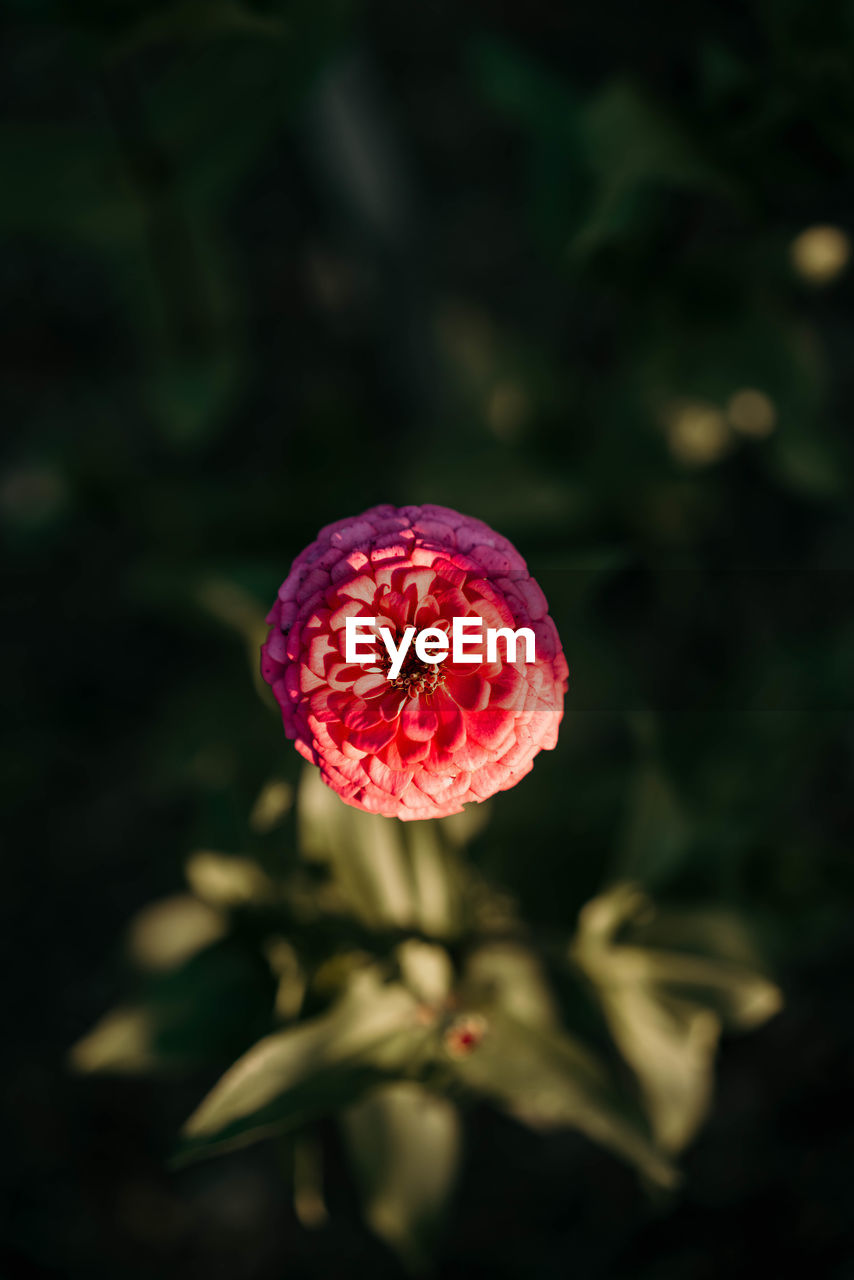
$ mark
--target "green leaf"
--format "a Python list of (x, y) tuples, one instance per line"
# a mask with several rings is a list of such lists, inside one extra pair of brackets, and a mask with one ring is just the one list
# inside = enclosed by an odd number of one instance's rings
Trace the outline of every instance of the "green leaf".
[(88, 1033), (74, 1044), (69, 1053), (69, 1064), (72, 1070), (84, 1074), (97, 1073), (138, 1075), (153, 1072), (161, 1063), (154, 1047), (154, 1030), (150, 1013), (140, 1006), (121, 1006), (105, 1014)]
[(166, 43), (204, 40), (211, 37), (248, 35), (274, 39), (282, 37), (287, 29), (279, 19), (259, 14), (231, 0), (179, 0), (163, 9), (147, 14), (120, 37), (110, 51), (116, 57), (134, 55), (151, 46)]
[(571, 130), (578, 99), (565, 82), (536, 60), (527, 57), (511, 44), (493, 37), (482, 37), (473, 42), (470, 53), (471, 66), (480, 90), (496, 109), (535, 132), (553, 135)]
[(555, 1029), (559, 1024), (558, 1012), (544, 972), (538, 958), (520, 943), (502, 942), (486, 942), (469, 956), (466, 966), (464, 988), (472, 1004), (493, 1003), (521, 1022), (546, 1029)]
[(369, 967), (354, 975), (344, 996), (328, 1012), (308, 1022), (264, 1037), (230, 1068), (185, 1124), (180, 1159), (251, 1141), (266, 1134), (302, 1122), (353, 1101), (367, 1085), (403, 1071), (414, 1061), (428, 1034), (417, 1018), (417, 999), (400, 984), (383, 982), (377, 970)]
[(395, 820), (363, 812), (343, 803), (334, 791), (324, 784), (316, 767), (308, 766), (303, 773), (296, 802), (300, 848), (308, 859), (327, 862), (351, 912), (366, 925), (373, 928), (412, 928), (441, 938), (459, 931), (461, 911), (458, 876), (451, 854), (439, 836), (439, 824), (427, 821), (411, 824), (409, 830)]
[(129, 927), (127, 943), (129, 955), (141, 970), (155, 972), (168, 972), (191, 960), (195, 955), (225, 935), (227, 931), (227, 919), (211, 905), (190, 894), (181, 894), (157, 901), (136, 914)]
[(461, 1141), (459, 1113), (452, 1103), (413, 1082), (399, 1082), (377, 1088), (343, 1115), (343, 1126), (353, 1168), (361, 1191), (365, 1216), (372, 1229), (393, 1248), (412, 1271), (421, 1271), (426, 1267), (452, 1191), (459, 1162)]
[(447, 999), (453, 983), (453, 966), (448, 952), (442, 947), (416, 939), (408, 939), (397, 948), (396, 954), (404, 984), (423, 1003), (437, 1007)]
[(571, 255), (582, 260), (604, 245), (635, 233), (648, 205), (650, 193), (659, 187), (683, 187), (728, 193), (727, 183), (665, 112), (632, 84), (615, 80), (589, 100), (583, 109), (580, 125), (589, 162), (595, 173), (594, 189), (589, 207), (570, 244)]
[[(745, 961), (745, 942), (732, 918), (703, 912), (699, 920), (677, 912), (656, 912), (646, 895), (636, 886), (621, 883), (585, 906), (571, 955), (593, 984), (615, 1043), (637, 1077), (657, 1141), (668, 1151), (678, 1152), (691, 1140), (707, 1113), (712, 1094), (714, 1057), (723, 1026), (744, 1029), (757, 1025), (777, 1011), (781, 1002), (779, 990)], [(685, 950), (670, 950), (654, 944), (657, 924), (661, 940), (686, 939)], [(711, 954), (698, 954), (697, 949), (705, 946)]]
[(628, 816), (618, 849), (616, 863), (618, 876), (653, 884), (665, 878), (681, 860), (689, 847), (691, 828), (671, 785), (655, 755), (649, 754), (639, 767), (636, 777)]
[(462, 1085), (495, 1101), (523, 1122), (538, 1128), (572, 1126), (628, 1161), (659, 1186), (670, 1187), (678, 1180), (675, 1169), (655, 1145), (643, 1118), (630, 1097), (617, 1083), (606, 1065), (577, 1040), (565, 1032), (532, 1025), (497, 1006), (487, 1010), (484, 1039), (470, 1054), (451, 1061), (450, 1070)]
[(141, 913), (132, 924), (128, 941), (130, 954), (138, 971), (134, 1003), (111, 1011), (71, 1049), (70, 1060), (73, 1069), (88, 1073), (145, 1075), (154, 1072), (182, 1072), (212, 1060), (221, 1062), (243, 1051), (269, 1023), (270, 1010), (275, 997), (275, 983), (266, 960), (247, 951), (233, 935), (211, 942), (225, 925), (220, 914), (201, 902), (188, 912), (192, 898), (178, 897), (159, 903)]

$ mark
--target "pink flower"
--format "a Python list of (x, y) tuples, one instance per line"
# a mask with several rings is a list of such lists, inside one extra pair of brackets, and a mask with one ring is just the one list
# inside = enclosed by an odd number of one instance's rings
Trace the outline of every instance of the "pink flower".
[[(555, 747), (569, 672), (544, 596), (514, 546), (483, 523), (442, 506), (379, 506), (324, 527), (316, 540), (297, 557), (267, 618), (271, 630), (262, 649), (262, 674), (280, 705), (286, 734), (305, 758), (319, 766), (323, 778), (349, 805), (405, 820), (440, 817), (460, 811), (464, 802), (482, 800), (517, 783), (530, 770), (537, 751)], [(530, 627), (535, 635), (536, 660), (529, 663), (522, 643), (512, 664), (500, 638), (495, 662), (455, 663), (451, 652), (438, 666), (421, 663), (411, 646), (397, 679), (387, 679), (390, 664), (381, 640), (376, 642), (376, 659), (355, 664), (346, 662), (345, 624), (347, 617), (373, 617), (399, 639), (406, 627), (434, 627), (450, 635), (453, 617), (481, 618), (485, 628)]]

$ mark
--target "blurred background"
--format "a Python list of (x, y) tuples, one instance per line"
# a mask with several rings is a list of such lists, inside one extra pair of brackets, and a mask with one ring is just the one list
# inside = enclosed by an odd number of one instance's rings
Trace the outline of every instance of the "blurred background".
[(397, 1256), (364, 1226), (337, 1127), (323, 1119), (316, 1138), (324, 1159), (322, 1211), (294, 1203), (291, 1167), (273, 1142), (176, 1170), (169, 1162), (179, 1127), (224, 1068), (268, 1026), (272, 977), (254, 950), (235, 945), (213, 989), (193, 997), (182, 1032), (206, 1052), (156, 1076), (70, 1073), (67, 1053), (131, 987), (125, 928), (153, 900), (186, 893), (185, 860), (200, 849), (292, 859), (299, 763), (256, 679), (263, 616), (294, 557), (324, 524), (378, 502), (446, 504), (487, 521), (518, 546), (548, 596), (571, 670), (562, 740), (469, 836), (465, 860), (539, 938), (570, 938), (585, 902), (626, 878), (672, 908), (732, 913), (783, 996), (783, 1010), (748, 1035), (723, 1038), (707, 1120), (680, 1160), (685, 1179), (669, 1196), (652, 1196), (634, 1171), (574, 1130), (535, 1133), (483, 1101), (469, 1106), (459, 1180), (437, 1256), (442, 1276), (699, 1279), (756, 1274), (854, 1277), (852, 825), (854, 274), (854, 7), (822, 0), (580, 5), (280, 0), (10, 0), (2, 63), (2, 526), (4, 545), (5, 1028), (1, 1084), (9, 1115), (0, 1163), (3, 1280), (42, 1276), (271, 1278), (403, 1274)]

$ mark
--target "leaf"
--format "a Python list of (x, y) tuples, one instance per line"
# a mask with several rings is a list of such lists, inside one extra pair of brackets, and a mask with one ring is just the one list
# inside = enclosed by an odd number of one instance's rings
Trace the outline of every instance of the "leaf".
[(665, 113), (632, 84), (614, 80), (584, 104), (579, 126), (588, 158), (596, 176), (590, 205), (570, 244), (570, 253), (582, 260), (609, 242), (634, 234), (646, 208), (650, 193), (660, 186), (674, 186), (727, 193), (726, 180), (703, 157), (692, 140)]
[(224, 936), (227, 930), (227, 920), (214, 907), (189, 894), (182, 894), (161, 900), (140, 911), (131, 923), (128, 936), (128, 949), (132, 958), (140, 968), (156, 972), (177, 968), (206, 947)]
[[(154, 1072), (182, 1072), (203, 1063), (239, 1054), (269, 1022), (269, 1011), (275, 996), (275, 982), (266, 961), (249, 953), (232, 936), (211, 942), (211, 925), (219, 932), (224, 923), (219, 913), (200, 903), (204, 916), (187, 918), (186, 899), (175, 897), (142, 912), (130, 929), (129, 944), (132, 957), (139, 968), (134, 1004), (113, 1010), (70, 1050), (71, 1067), (84, 1072), (145, 1075)], [(210, 933), (206, 940), (198, 936), (199, 924)]]
[(567, 83), (542, 64), (523, 55), (511, 45), (493, 38), (482, 38), (473, 44), (471, 54), (473, 73), (482, 93), (495, 108), (527, 133), (530, 145), (530, 186), (534, 221), (544, 239), (558, 246), (564, 246), (568, 234), (588, 205), (591, 169), (582, 130), (583, 119), (578, 96)]
[(316, 767), (307, 766), (302, 775), (296, 804), (300, 847), (305, 857), (328, 863), (352, 913), (371, 928), (412, 928), (437, 937), (449, 936), (459, 929), (460, 917), (459, 887), (451, 857), (439, 838), (438, 825), (429, 821), (410, 825), (414, 829), (404, 834), (403, 825), (394, 820), (360, 811), (343, 803), (333, 790), (324, 784)]
[(150, 46), (181, 41), (196, 41), (218, 36), (255, 35), (267, 38), (280, 38), (287, 29), (279, 19), (258, 14), (231, 0), (178, 0), (165, 8), (146, 15), (121, 36), (111, 49), (112, 55), (118, 58), (137, 54)]
[[(413, 886), (417, 923), (422, 932), (437, 937), (447, 937), (458, 933), (462, 925), (461, 889), (459, 871), (443, 840), (445, 819), (410, 823), (401, 834), (405, 844)], [(482, 805), (468, 805), (468, 811), (483, 809)], [(473, 822), (468, 830), (480, 829)], [(483, 815), (480, 826), (488, 815)]]
[(237, 581), (223, 575), (211, 575), (201, 580), (195, 590), (195, 599), (203, 610), (241, 636), (246, 644), (246, 652), (254, 685), (262, 700), (271, 701), (270, 691), (260, 675), (260, 649), (268, 634), (264, 610), (256, 596)]
[(512, 942), (490, 942), (481, 946), (468, 957), (465, 974), (465, 988), (473, 1004), (493, 1002), (520, 1022), (545, 1029), (555, 1029), (559, 1024), (558, 1012), (544, 972), (537, 958), (522, 945)]
[(411, 1270), (420, 1271), (426, 1268), (453, 1186), (459, 1163), (461, 1143), (460, 1117), (454, 1104), (413, 1082), (399, 1082), (377, 1088), (343, 1115), (343, 1128), (354, 1170), (361, 1192), (365, 1217), (374, 1231), (392, 1247)]
[(383, 983), (376, 969), (368, 968), (354, 975), (344, 996), (328, 1012), (312, 1020), (263, 1038), (229, 1069), (185, 1124), (180, 1159), (251, 1141), (271, 1131), (298, 1123), (352, 1101), (369, 1084), (406, 1069), (426, 1040), (427, 1033), (417, 1019), (417, 1000), (397, 983)]
[(277, 888), (257, 862), (244, 856), (225, 854), (210, 850), (198, 850), (187, 859), (184, 876), (197, 898), (213, 907), (224, 909), (252, 905), (265, 905), (275, 901)]
[[(649, 900), (636, 885), (619, 884), (584, 907), (571, 954), (593, 984), (616, 1045), (636, 1075), (657, 1140), (667, 1151), (678, 1152), (692, 1139), (707, 1113), (712, 1093), (714, 1056), (723, 1026), (746, 1029), (764, 1021), (781, 1007), (779, 989), (743, 961), (744, 947), (732, 918), (704, 913), (695, 932), (694, 946), (706, 946), (713, 954), (703, 956), (687, 950), (670, 950), (637, 943), (653, 941), (656, 916)], [(664, 937), (691, 933), (692, 921), (676, 912), (662, 912)]]
[(176, 969), (148, 975), (141, 993), (143, 1002), (151, 1017), (154, 1030), (154, 1046), (159, 1062), (168, 1067), (181, 1069), (213, 1061), (227, 1061), (243, 1051), (269, 1024), (269, 1011), (275, 996), (275, 981), (265, 960), (244, 947), (239, 937), (230, 936), (198, 953)]
[(653, 884), (665, 878), (679, 862), (689, 847), (691, 829), (673, 789), (655, 756), (650, 753), (638, 768), (628, 818), (620, 841), (616, 862), (619, 877)]
[(453, 968), (449, 954), (443, 947), (424, 942), (418, 939), (409, 939), (398, 947), (396, 952), (402, 978), (408, 989), (423, 1003), (438, 1007), (447, 999), (453, 983)]
[(168, 350), (157, 347), (152, 353), (152, 369), (146, 381), (149, 407), (167, 439), (176, 447), (190, 447), (204, 440), (223, 423), (232, 407), (240, 382), (240, 358), (234, 350), (213, 350), (202, 358), (191, 361), (180, 355), (172, 355)]
[(604, 1063), (568, 1033), (531, 1025), (496, 1006), (486, 1012), (484, 1040), (469, 1055), (452, 1060), (451, 1072), (466, 1088), (489, 1097), (523, 1122), (538, 1128), (571, 1126), (627, 1160), (658, 1185), (669, 1188), (677, 1181), (676, 1171), (653, 1142), (641, 1114), (636, 1109), (630, 1096), (619, 1086)]
[(841, 433), (835, 434), (820, 423), (807, 423), (790, 420), (771, 442), (767, 452), (769, 465), (786, 486), (815, 499), (828, 500), (844, 498), (850, 493), (852, 482), (852, 465), (850, 451), (846, 449)]
[(530, 128), (533, 132), (553, 134), (570, 130), (577, 105), (576, 96), (564, 82), (542, 64), (520, 53), (517, 47), (495, 37), (482, 37), (473, 42), (470, 53), (472, 70), (482, 93), (502, 113)]
[(72, 1069), (81, 1073), (140, 1074), (148, 1073), (158, 1066), (158, 1058), (154, 1048), (154, 1038), (151, 1016), (144, 1008), (127, 1006), (115, 1009), (104, 1015), (90, 1032), (75, 1043), (69, 1053), (69, 1063)]

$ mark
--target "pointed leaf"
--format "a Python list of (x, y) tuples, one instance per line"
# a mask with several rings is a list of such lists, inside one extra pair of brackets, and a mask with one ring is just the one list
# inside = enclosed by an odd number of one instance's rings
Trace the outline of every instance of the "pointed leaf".
[(369, 1084), (405, 1069), (425, 1039), (425, 1029), (417, 1022), (417, 1001), (399, 984), (384, 984), (374, 968), (355, 974), (345, 995), (326, 1013), (302, 1025), (269, 1035), (258, 1042), (225, 1074), (183, 1127), (185, 1142), (179, 1156), (206, 1154), (210, 1149), (242, 1143), (352, 1101)]
[(630, 1098), (614, 1080), (607, 1066), (571, 1035), (524, 1023), (497, 1006), (487, 1013), (484, 1039), (470, 1054), (452, 1060), (452, 1072), (465, 1087), (488, 1096), (525, 1123), (538, 1128), (572, 1126), (629, 1161), (660, 1186), (672, 1186), (678, 1178), (667, 1158), (656, 1147), (642, 1117)]
[[(585, 906), (571, 954), (594, 985), (615, 1043), (637, 1077), (657, 1140), (667, 1151), (680, 1151), (696, 1133), (708, 1110), (712, 1093), (714, 1055), (724, 1025), (746, 1028), (762, 1022), (780, 1007), (779, 990), (745, 961), (749, 953), (733, 919), (722, 914), (657, 911), (638, 887), (621, 883)], [(681, 943), (680, 949), (666, 950), (667, 941)]]
[(401, 1082), (379, 1087), (346, 1112), (344, 1130), (356, 1176), (361, 1188), (365, 1217), (375, 1232), (386, 1241), (412, 1270), (420, 1271), (429, 1263), (432, 1247), (453, 1187), (460, 1156), (460, 1119), (456, 1108), (450, 1102), (412, 1082)]

